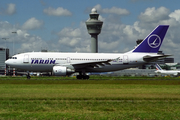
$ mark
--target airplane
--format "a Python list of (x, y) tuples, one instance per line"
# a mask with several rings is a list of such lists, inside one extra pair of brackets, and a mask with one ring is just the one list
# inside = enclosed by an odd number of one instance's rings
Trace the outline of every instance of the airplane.
[[(169, 27), (169, 25), (159, 25), (138, 45), (135, 48), (128, 52), (124, 53), (72, 53), (50, 52), (29, 52), (25, 53), (17, 54), (13, 56), (9, 59), (4, 62), (9, 66), (19, 69), (35, 72), (51, 72), (55, 76), (69, 76), (74, 73), (78, 73), (80, 74), (75, 77), (78, 79), (89, 79), (89, 75), (85, 74), (91, 72), (109, 72), (121, 70), (125, 69), (139, 66), (149, 62), (164, 58), (165, 57), (172, 56), (170, 55), (158, 54), (158, 52)], [(30, 79), (30, 76), (28, 71), (27, 78)]]
[(86, 74), (90, 75), (109, 75), (113, 73), (114, 72), (91, 72)]
[(170, 70), (163, 70), (157, 63), (155, 66), (157, 71), (154, 72), (159, 73), (160, 73), (164, 74), (177, 76), (180, 72), (180, 71)]

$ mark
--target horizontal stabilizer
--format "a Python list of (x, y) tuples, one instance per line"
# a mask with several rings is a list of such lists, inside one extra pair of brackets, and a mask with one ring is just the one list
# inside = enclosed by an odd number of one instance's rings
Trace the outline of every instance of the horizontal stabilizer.
[(164, 55), (154, 56), (146, 55), (148, 56), (144, 56), (143, 59), (145, 62), (150, 62), (155, 61), (159, 59), (166, 58), (164, 57), (173, 56), (171, 55)]

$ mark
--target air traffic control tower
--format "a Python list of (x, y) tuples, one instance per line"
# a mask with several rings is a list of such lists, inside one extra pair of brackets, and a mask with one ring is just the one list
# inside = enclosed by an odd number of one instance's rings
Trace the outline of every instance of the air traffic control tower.
[(91, 36), (91, 52), (93, 53), (97, 53), (98, 51), (98, 35), (100, 34), (103, 22), (99, 20), (98, 21), (99, 14), (98, 14), (96, 9), (94, 7), (91, 11), (90, 15), (89, 13), (90, 18), (86, 21), (86, 24), (88, 32)]

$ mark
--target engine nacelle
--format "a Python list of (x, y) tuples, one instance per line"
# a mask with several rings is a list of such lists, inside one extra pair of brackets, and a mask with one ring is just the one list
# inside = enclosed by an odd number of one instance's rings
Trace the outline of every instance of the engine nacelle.
[(64, 76), (69, 75), (75, 72), (74, 71), (74, 70), (68, 68), (63, 66), (54, 66), (53, 69), (52, 73), (53, 71), (53, 75), (58, 76)]

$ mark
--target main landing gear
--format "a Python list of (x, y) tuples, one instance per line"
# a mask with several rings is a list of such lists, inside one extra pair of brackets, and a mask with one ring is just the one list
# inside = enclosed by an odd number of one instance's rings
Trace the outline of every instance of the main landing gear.
[[(89, 76), (87, 75), (86, 74), (84, 71), (83, 72), (79, 72), (79, 75), (76, 76), (77, 79), (89, 79)], [(82, 73), (83, 73), (83, 74), (82, 75)]]
[(77, 75), (76, 78), (79, 79), (89, 79), (89, 76), (87, 75)]
[(29, 73), (28, 71), (26, 77), (27, 75), (27, 79), (30, 79), (31, 77)]

